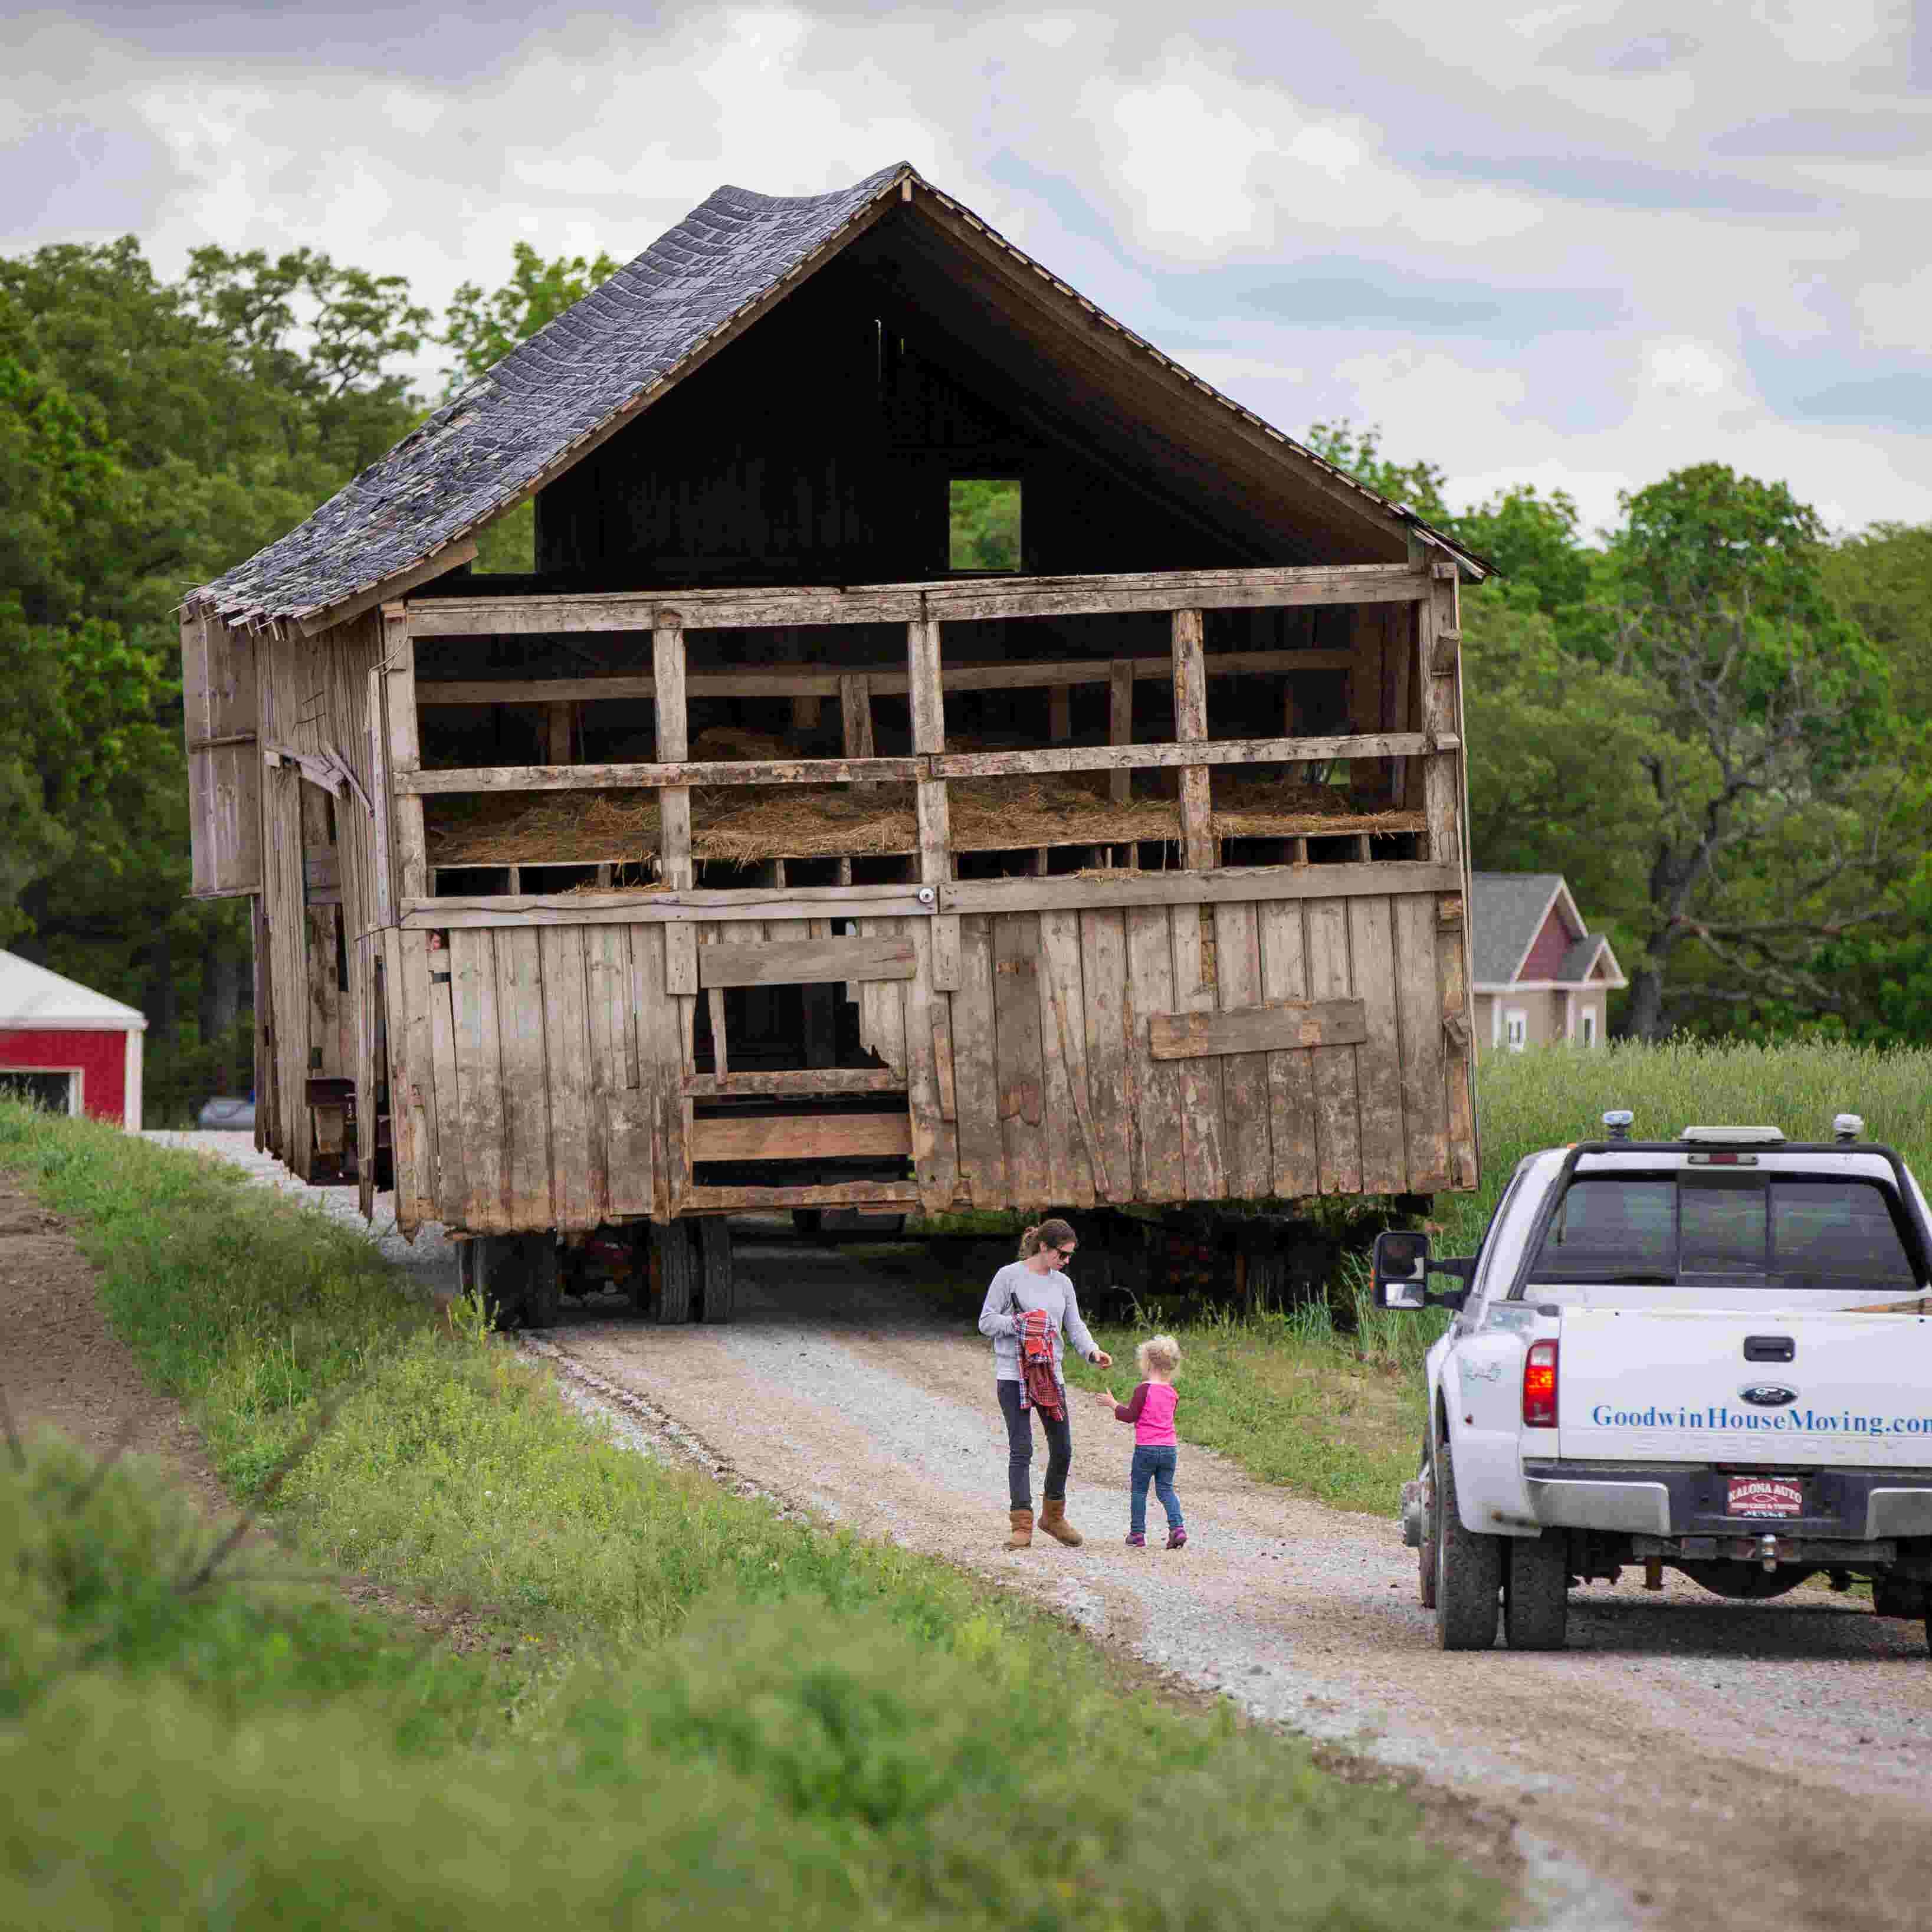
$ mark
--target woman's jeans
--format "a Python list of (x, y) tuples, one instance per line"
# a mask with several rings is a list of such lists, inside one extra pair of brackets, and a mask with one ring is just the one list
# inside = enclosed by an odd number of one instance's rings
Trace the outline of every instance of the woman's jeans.
[(1064, 1419), (1054, 1421), (1038, 1411), (1022, 1408), (1022, 1384), (1001, 1378), (995, 1382), (998, 1396), (1006, 1421), (1009, 1438), (1010, 1502), (1012, 1509), (1031, 1509), (1030, 1470), (1034, 1450), (1032, 1416), (1039, 1413), (1049, 1451), (1042, 1495), (1047, 1502), (1064, 1502), (1072, 1454), (1070, 1406)]
[(1130, 1527), (1132, 1534), (1144, 1535), (1146, 1529), (1147, 1493), (1150, 1480), (1166, 1516), (1170, 1532), (1183, 1526), (1182, 1512), (1172, 1480), (1178, 1464), (1178, 1451), (1174, 1445), (1137, 1444), (1134, 1449), (1130, 1472)]

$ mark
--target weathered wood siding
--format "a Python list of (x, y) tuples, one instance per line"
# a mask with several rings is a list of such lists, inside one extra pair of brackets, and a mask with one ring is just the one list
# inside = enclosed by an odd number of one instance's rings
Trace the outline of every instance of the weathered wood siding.
[(238, 896), (259, 891), (262, 877), (260, 758), (256, 741), (257, 696), (255, 638), (247, 631), (233, 631), (214, 617), (193, 614), (182, 620), (184, 716), (189, 770), (193, 896), (201, 898)]

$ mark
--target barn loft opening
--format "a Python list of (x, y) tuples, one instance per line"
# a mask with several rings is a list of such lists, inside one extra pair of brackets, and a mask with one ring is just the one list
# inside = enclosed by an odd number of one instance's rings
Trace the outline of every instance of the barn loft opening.
[(1013, 478), (955, 477), (949, 484), (948, 568), (954, 572), (1016, 572), (1022, 569), (1022, 482)]

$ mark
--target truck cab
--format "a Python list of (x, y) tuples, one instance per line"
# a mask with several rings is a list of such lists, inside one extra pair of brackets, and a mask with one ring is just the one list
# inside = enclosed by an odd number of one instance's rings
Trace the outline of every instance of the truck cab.
[[(1628, 1113), (1612, 1113), (1606, 1138), (1537, 1152), (1518, 1166), (1475, 1257), (1436, 1258), (1421, 1234), (1384, 1234), (1376, 1248), (1376, 1297), (1388, 1309), (1451, 1306), (1455, 1320), (1426, 1357), (1430, 1420), (1417, 1478), (1404, 1490), (1404, 1540), (1419, 1550), (1420, 1590), (1444, 1648), (1489, 1648), (1501, 1625), (1512, 1648), (1562, 1647), (1570, 1588), (1640, 1564), (1654, 1589), (1667, 1566), (1726, 1598), (1772, 1598), (1822, 1570), (1839, 1587), (1868, 1577), (1879, 1613), (1924, 1618), (1932, 1604), (1932, 1222), (1923, 1192), (1895, 1150), (1864, 1140), (1856, 1116), (1839, 1115), (1830, 1142), (1794, 1143), (1773, 1126), (1688, 1127), (1672, 1141), (1632, 1140)], [(1445, 1293), (1428, 1287), (1434, 1274), (1458, 1282)]]

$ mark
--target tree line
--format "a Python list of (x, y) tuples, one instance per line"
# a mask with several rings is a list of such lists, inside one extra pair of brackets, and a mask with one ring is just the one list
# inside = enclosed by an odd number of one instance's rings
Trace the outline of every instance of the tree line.
[[(1703, 464), (1630, 494), (1614, 530), (1587, 532), (1568, 498), (1524, 487), (1454, 514), (1442, 467), (1392, 460), (1372, 430), (1317, 424), (1313, 446), (1467, 542), (1502, 572), (1464, 604), (1473, 851), (1479, 868), (1565, 872), (1592, 921), (1610, 929), (1634, 980), (1621, 1023), (1636, 1033), (1776, 1027), (1875, 1040), (1932, 1035), (1932, 868), (1926, 754), (1932, 722), (1932, 529), (1888, 525), (1834, 537), (1788, 488)], [(376, 276), (314, 251), (196, 250), (178, 279), (162, 279), (133, 238), (0, 258), (0, 942), (148, 1012), (152, 1116), (176, 1118), (205, 1093), (248, 1082), (249, 933), (235, 903), (190, 901), (177, 610), (180, 597), (297, 524), (452, 392), (614, 271), (608, 256), (544, 258), (520, 242), (500, 286), (463, 286), (438, 319), (398, 276)], [(529, 509), (486, 532), (478, 567), (514, 567), (529, 556)]]

